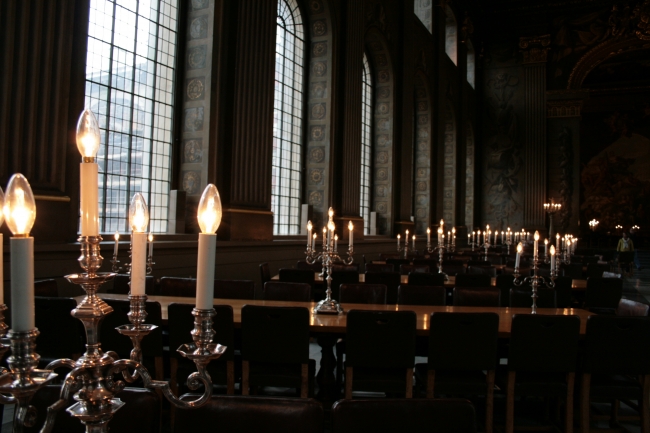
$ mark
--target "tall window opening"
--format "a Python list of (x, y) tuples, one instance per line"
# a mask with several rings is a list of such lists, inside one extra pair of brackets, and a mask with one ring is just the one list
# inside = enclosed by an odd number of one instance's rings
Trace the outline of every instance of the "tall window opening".
[(432, 34), (432, 0), (415, 0), (414, 5), (414, 12), (415, 14), (428, 30)]
[(296, 0), (278, 0), (277, 13), (276, 58), (272, 174), (272, 210), (274, 214), (274, 235), (291, 235), (299, 233), (300, 217), (302, 133), (304, 72), (304, 38), (302, 20)]
[(475, 51), (472, 43), (469, 39), (467, 42), (467, 80), (471, 87), (475, 89)]
[(369, 63), (366, 55), (364, 53), (363, 60), (362, 89), (362, 125), (361, 148), (361, 165), (360, 208), (362, 216), (364, 220), (365, 234), (370, 234), (370, 195), (371, 189), (370, 185), (371, 179), (371, 169), (372, 115), (373, 111), (372, 104), (373, 86), (371, 73)]
[(87, 50), (85, 103), (97, 116), (101, 132), (101, 146), (97, 156), (99, 168), (100, 229), (103, 233), (128, 230), (128, 209), (131, 196), (140, 191), (147, 200), (150, 216), (150, 229), (155, 232), (166, 232), (171, 170), (171, 155), (173, 131), (174, 81), (176, 58), (178, 0), (133, 0), (128, 2), (112, 0), (91, 0)]
[(445, 52), (456, 66), (457, 64), (457, 22), (454, 14), (451, 8), (447, 5), (445, 9), (446, 18), (445, 23), (445, 33), (446, 37), (445, 42)]

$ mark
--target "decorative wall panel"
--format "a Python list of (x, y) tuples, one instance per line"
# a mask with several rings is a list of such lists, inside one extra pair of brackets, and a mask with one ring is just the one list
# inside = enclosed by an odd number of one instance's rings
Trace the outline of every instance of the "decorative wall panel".
[(415, 158), (414, 189), (415, 231), (417, 235), (422, 235), (426, 234), (426, 230), (430, 225), (431, 201), (431, 169), (432, 163), (431, 140), (432, 115), (431, 108), (431, 99), (427, 84), (427, 78), (422, 72), (418, 71), (415, 78)]

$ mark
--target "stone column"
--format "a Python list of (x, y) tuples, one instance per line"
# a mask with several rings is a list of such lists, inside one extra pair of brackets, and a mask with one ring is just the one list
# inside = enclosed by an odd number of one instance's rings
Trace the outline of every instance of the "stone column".
[(525, 172), (523, 214), (523, 226), (529, 230), (543, 228), (545, 224), (545, 215), (542, 204), (546, 201), (547, 172), (546, 167), (546, 69), (547, 54), (550, 44), (550, 34), (536, 37), (524, 37), (520, 38), (519, 46), (523, 52), (524, 86), (525, 101), (524, 106), (524, 158)]

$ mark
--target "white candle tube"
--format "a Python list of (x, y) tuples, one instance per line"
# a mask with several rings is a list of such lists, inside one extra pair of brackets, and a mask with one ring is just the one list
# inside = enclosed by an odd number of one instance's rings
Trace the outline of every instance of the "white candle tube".
[(147, 234), (140, 232), (132, 232), (131, 237), (132, 250), (131, 253), (131, 273), (130, 294), (134, 296), (140, 296), (145, 295), (146, 263)]
[(504, 242), (504, 233), (505, 232), (501, 231), (501, 243), (503, 246)]
[(199, 310), (208, 310), (213, 308), (215, 266), (217, 234), (213, 233), (200, 233), (198, 244), (197, 273), (196, 308)]
[(312, 250), (315, 250), (315, 247), (317, 235), (314, 233), (312, 237)]
[(555, 270), (556, 266), (556, 257), (555, 252), (553, 246), (551, 246), (551, 253), (550, 264), (552, 274)]
[(560, 236), (559, 232), (556, 236), (556, 253), (560, 254), (558, 253), (561, 251), (560, 246)]
[(399, 250), (401, 243), (401, 235), (399, 234), (397, 234), (397, 247)]
[(18, 332), (22, 332), (29, 331), (35, 328), (34, 292), (34, 237), (10, 237), (11, 303), (11, 330)]
[(99, 236), (98, 206), (98, 164), (94, 163), (81, 163), (80, 166), (81, 224), (81, 236)]
[(334, 238), (334, 251), (337, 252), (338, 246), (338, 235), (335, 235)]
[(427, 228), (427, 245), (430, 245), (430, 228)]
[(538, 240), (535, 239), (534, 241), (533, 250), (534, 260), (537, 260), (538, 256)]
[(350, 221), (348, 226), (349, 232), (349, 248), (353, 247), (353, 225), (351, 221)]
[(309, 249), (310, 243), (311, 245), (312, 226), (311, 221), (309, 221), (307, 227), (308, 231), (307, 238), (307, 246)]
[(544, 256), (547, 257), (548, 255), (548, 239), (545, 239), (544, 242)]
[(114, 241), (115, 239), (114, 246), (113, 256), (117, 256), (119, 247), (119, 238), (120, 236), (118, 231), (116, 231), (114, 235)]
[(413, 244), (413, 249), (415, 252), (416, 246), (416, 237), (414, 234), (412, 238)]
[(515, 264), (515, 268), (518, 269), (520, 264), (520, 253), (518, 248), (517, 250)]
[(323, 250), (325, 250), (326, 244), (326, 237), (327, 229), (325, 226), (323, 229), (323, 237), (322, 244)]
[(476, 232), (472, 232), (472, 241), (475, 245), (476, 241)]
[(3, 235), (4, 234), (0, 233), (0, 304), (4, 304), (4, 279), (3, 270), (4, 266), (3, 261)]
[(153, 255), (153, 234), (150, 232), (148, 236), (148, 248), (149, 246), (148, 252), (148, 256), (151, 258)]

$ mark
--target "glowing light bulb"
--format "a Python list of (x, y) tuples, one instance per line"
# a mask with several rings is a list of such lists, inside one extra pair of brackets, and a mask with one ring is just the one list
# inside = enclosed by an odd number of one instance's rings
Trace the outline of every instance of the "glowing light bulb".
[(142, 233), (146, 232), (146, 229), (149, 222), (149, 215), (147, 206), (144, 198), (141, 193), (136, 193), (132, 198), (129, 210), (129, 219), (131, 228), (133, 232)]
[(349, 221), (348, 227), (349, 231), (353, 231), (354, 226), (353, 225), (351, 221)]
[(427, 234), (430, 234), (431, 230), (430, 232), (430, 228), (427, 228)]
[(334, 212), (332, 208), (329, 208), (328, 212), (329, 218), (332, 218), (334, 214)]
[(555, 246), (551, 245), (549, 249), (549, 252), (551, 256), (554, 256), (556, 252)]
[(201, 229), (202, 233), (216, 233), (222, 218), (222, 208), (219, 194), (216, 186), (212, 184), (208, 184), (204, 190), (199, 203), (197, 216), (199, 225)]
[(35, 200), (29, 183), (25, 177), (21, 174), (17, 173), (12, 176), (8, 184), (3, 206), (4, 219), (6, 219), (7, 225), (11, 232), (17, 237), (27, 237), (32, 229), (35, 220), (36, 212)]
[(538, 231), (535, 231), (534, 236), (534, 240), (537, 241), (539, 240), (540, 236)]
[(519, 243), (517, 246), (517, 253), (521, 254), (523, 251), (523, 247), (522, 243)]
[(96, 156), (100, 146), (100, 132), (98, 122), (95, 116), (87, 107), (81, 114), (78, 121), (76, 135), (77, 147), (83, 158), (88, 162), (92, 162)]
[(4, 194), (2, 188), (0, 188), (0, 227), (1, 227), (4, 221), (4, 213), (2, 210), (4, 206)]
[(311, 221), (308, 221), (307, 228), (308, 231), (311, 231), (313, 227)]

